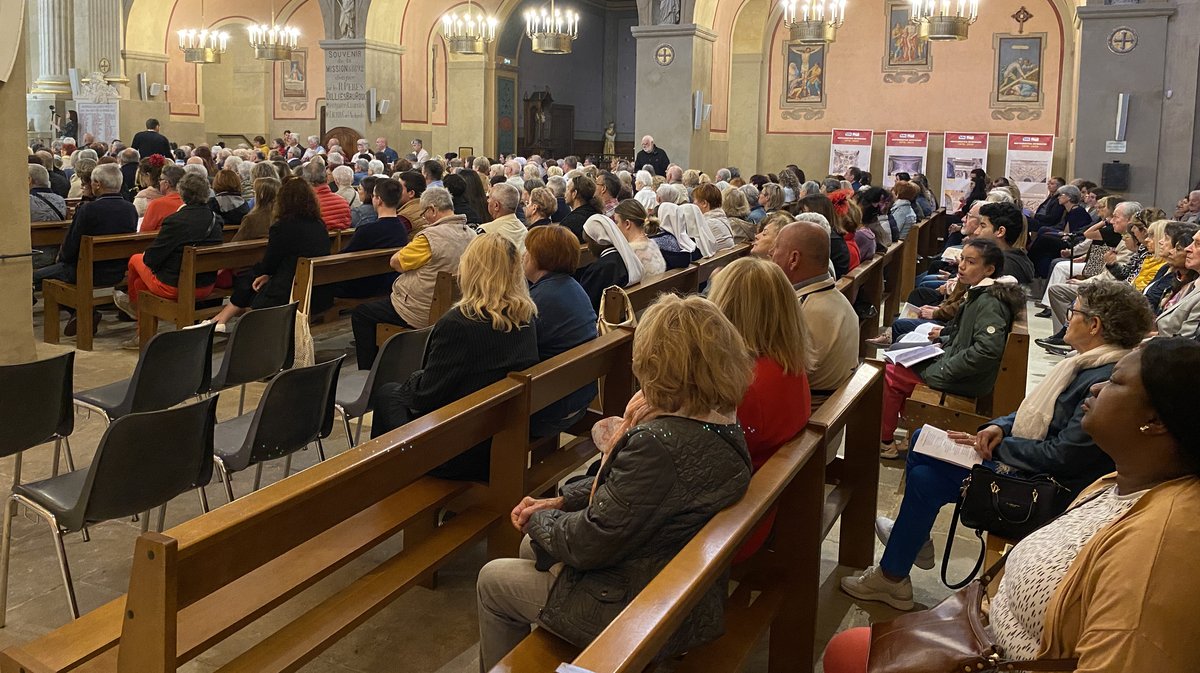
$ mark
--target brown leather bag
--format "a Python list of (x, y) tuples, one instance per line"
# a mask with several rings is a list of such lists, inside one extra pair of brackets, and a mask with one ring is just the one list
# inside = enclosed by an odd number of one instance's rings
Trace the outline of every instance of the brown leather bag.
[(979, 579), (928, 610), (906, 614), (892, 620), (872, 624), (867, 673), (985, 673), (991, 671), (1075, 671), (1078, 659), (1012, 660), (1002, 657), (986, 627), (987, 621), (982, 608), (989, 584), (1007, 561), (1006, 554)]

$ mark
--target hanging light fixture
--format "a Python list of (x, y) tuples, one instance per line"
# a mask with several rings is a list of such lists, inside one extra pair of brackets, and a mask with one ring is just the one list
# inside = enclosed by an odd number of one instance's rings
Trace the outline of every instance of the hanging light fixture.
[(263, 24), (251, 25), (248, 30), (250, 45), (255, 49), (255, 58), (259, 60), (278, 61), (290, 60), (292, 54), (292, 50), (296, 49), (300, 33), (298, 29), (287, 25), (280, 26), (275, 23), (276, 18), (272, 2), (271, 11), (272, 20), (270, 25)]
[(495, 40), (498, 21), (493, 17), (484, 15), (482, 10), (472, 13), (472, 2), (468, 0), (466, 11), (461, 16), (452, 11), (443, 16), (443, 34), (447, 41), (451, 52), (466, 55), (479, 55), (485, 53), (485, 45)]
[(555, 6), (554, 0), (550, 0), (549, 11), (544, 6), (540, 11), (530, 10), (525, 13), (526, 33), (530, 40), (532, 52), (544, 54), (569, 54), (572, 50), (572, 43), (578, 37), (579, 14), (570, 10), (561, 12)]
[(806, 0), (802, 6), (798, 0), (783, 0), (784, 25), (790, 29), (790, 41), (794, 43), (807, 44), (826, 44), (835, 42), (837, 29), (843, 24), (845, 16), (845, 0)]
[(229, 34), (223, 31), (210, 30), (203, 28), (205, 24), (203, 2), (201, 2), (201, 28), (178, 30), (179, 48), (183, 53), (186, 63), (207, 64), (220, 63), (221, 56), (228, 48)]
[(969, 26), (978, 19), (979, 0), (911, 0), (911, 22), (919, 27), (919, 37), (934, 41), (964, 40), (968, 38)]

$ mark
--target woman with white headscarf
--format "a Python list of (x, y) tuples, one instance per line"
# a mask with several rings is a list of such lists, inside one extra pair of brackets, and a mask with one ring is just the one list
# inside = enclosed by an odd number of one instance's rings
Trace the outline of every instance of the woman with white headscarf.
[(648, 237), (660, 248), (668, 270), (672, 269), (685, 268), (693, 261), (700, 259), (700, 253), (696, 243), (687, 233), (687, 229), (679, 206), (671, 202), (663, 202), (658, 205), (657, 214), (659, 230)]
[(679, 213), (688, 234), (696, 243), (702, 258), (711, 257), (717, 250), (715, 237), (711, 228), (699, 207), (691, 203), (679, 206)]
[(595, 214), (586, 219), (583, 229), (585, 241), (596, 260), (577, 271), (576, 278), (588, 295), (594, 310), (599, 311), (600, 302), (604, 292), (610, 286), (626, 287), (638, 283), (643, 275), (643, 268), (634, 251), (615, 223), (606, 216)]
[(636, 191), (634, 197), (650, 214), (654, 213), (660, 199), (653, 188), (653, 179), (649, 172), (644, 170), (641, 170), (636, 173), (635, 180), (635, 185)]

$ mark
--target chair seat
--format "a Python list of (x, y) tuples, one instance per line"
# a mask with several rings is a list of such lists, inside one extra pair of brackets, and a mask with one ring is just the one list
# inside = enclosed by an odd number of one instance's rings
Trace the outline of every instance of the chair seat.
[(130, 378), (113, 383), (73, 394), (75, 399), (104, 410), (110, 418), (114, 417), (116, 409), (124, 402), (131, 380)]
[(238, 455), (248, 435), (254, 416), (254, 411), (216, 424), (214, 432), (214, 452), (226, 465), (231, 471), (239, 471), (244, 469), (248, 466), (248, 462), (244, 464), (239, 460)]
[(345, 410), (349, 417), (357, 417), (364, 414), (369, 401), (364, 394), (364, 390), (370, 371), (355, 369), (343, 369), (339, 376), (336, 392), (336, 403)]
[(67, 514), (76, 506), (84, 487), (88, 473), (88, 469), (81, 469), (47, 479), (18, 485), (13, 489), (14, 494), (22, 495), (45, 509), (55, 516), (60, 526), (74, 531), (79, 527), (63, 521)]

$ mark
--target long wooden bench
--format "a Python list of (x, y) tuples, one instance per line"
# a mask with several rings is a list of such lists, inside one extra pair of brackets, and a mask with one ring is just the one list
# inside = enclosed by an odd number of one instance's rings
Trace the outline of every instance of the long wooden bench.
[[(491, 556), (515, 555), (520, 537), (504, 516), (524, 494), (526, 452), (528, 445), (528, 393), (523, 383), (508, 378), (380, 437), (161, 534), (145, 532), (136, 542), (128, 593), (35, 641), (0, 652), (0, 671), (7, 673), (87, 670), (126, 673), (163, 673), (174, 670), (403, 530), (404, 548), (222, 666), (223, 672), (295, 671), (414, 585), (421, 582), (459, 552), (487, 536)], [(486, 438), (492, 438), (490, 483), (484, 484), (445, 481), (421, 475)], [(457, 515), (438, 526), (438, 511), (452, 505)]]
[(47, 280), (43, 282), (44, 316), (43, 339), (46, 344), (59, 344), (61, 329), (60, 307), (75, 308), (77, 321), (76, 347), (80, 350), (91, 351), (93, 343), (93, 312), (96, 307), (113, 303), (111, 292), (97, 296), (93, 278), (93, 266), (96, 262), (126, 260), (134, 254), (144, 252), (155, 239), (157, 233), (147, 233), (94, 236), (83, 236), (81, 240), (75, 284), (59, 280)]
[[(736, 569), (738, 585), (725, 604), (726, 633), (714, 642), (692, 650), (674, 670), (678, 672), (739, 671), (768, 630), (769, 670), (773, 673), (811, 671), (816, 657), (815, 646), (821, 543), (839, 514), (845, 518), (840, 554), (843, 561), (861, 567), (873, 560), (874, 487), (868, 477), (854, 481), (845, 473), (846, 485), (836, 488), (828, 501), (823, 498), (824, 446), (837, 428), (846, 428), (853, 441), (861, 441), (870, 451), (860, 453), (877, 466), (878, 421), (882, 398), (882, 367), (869, 362), (832, 398), (804, 432), (784, 446), (753, 476), (747, 494), (736, 504), (715, 516), (588, 647), (578, 650), (543, 629), (537, 629), (493, 669), (491, 673), (538, 673), (555, 670), (562, 661), (592, 673), (640, 673), (653, 663), (662, 648), (712, 584), (723, 578), (743, 540), (773, 507), (778, 507), (770, 545)], [(849, 527), (863, 525), (846, 540)]]
[(884, 273), (887, 256), (883, 253), (859, 265), (837, 280), (836, 287), (853, 304), (868, 305), (876, 308), (872, 315), (859, 318), (859, 336), (860, 358), (865, 358), (873, 352), (873, 348), (865, 340), (879, 335), (880, 329), (884, 287)]
[[(236, 269), (251, 266), (258, 262), (262, 257), (267, 245), (266, 239), (257, 239), (211, 246), (188, 246), (184, 248), (180, 272), (177, 299), (172, 300), (145, 292), (140, 294), (138, 300), (138, 328), (139, 342), (143, 348), (157, 332), (160, 320), (171, 321), (178, 330), (192, 325), (198, 320), (208, 318), (219, 312), (220, 307), (198, 308), (196, 304), (196, 274), (217, 272), (222, 269)], [(229, 291), (217, 289), (208, 297), (220, 297), (228, 295)]]
[(692, 264), (698, 268), (697, 282), (699, 286), (703, 286), (709, 280), (713, 273), (739, 258), (748, 255), (752, 245), (743, 243), (717, 253), (710, 257), (701, 259)]
[(68, 219), (59, 221), (40, 221), (31, 223), (31, 244), (34, 249), (61, 246), (72, 221)]
[[(309, 285), (314, 288), (350, 280), (360, 279), (394, 272), (389, 262), (399, 248), (367, 250), (346, 253), (338, 253), (316, 258), (302, 258), (298, 260), (292, 290), (292, 300), (300, 303), (299, 311), (314, 318), (310, 305), (305, 299), (305, 292)], [(335, 315), (338, 310), (356, 305), (378, 297), (370, 298), (337, 300), (330, 310)], [(311, 302), (311, 295), (307, 301)]]
[[(439, 272), (435, 280), (434, 295), (430, 306), (429, 319), (429, 326), (433, 325), (447, 312), (452, 308), (456, 299), (460, 295), (456, 277), (448, 272)], [(409, 329), (400, 326), (384, 323), (379, 323), (376, 329), (376, 343), (380, 346), (393, 335)]]
[[(624, 288), (625, 293), (629, 296), (634, 312), (639, 314), (647, 308), (664, 292), (676, 292), (682, 294), (694, 293), (698, 290), (699, 267), (694, 264), (684, 268), (669, 270), (663, 273), (644, 278), (638, 283)], [(611, 323), (616, 324), (622, 322), (624, 303), (619, 291), (613, 286), (605, 290), (604, 308), (605, 312), (604, 319)]]
[(928, 271), (929, 261), (941, 256), (948, 234), (949, 216), (944, 209), (939, 209), (929, 218), (919, 235), (918, 244), (918, 273)]

